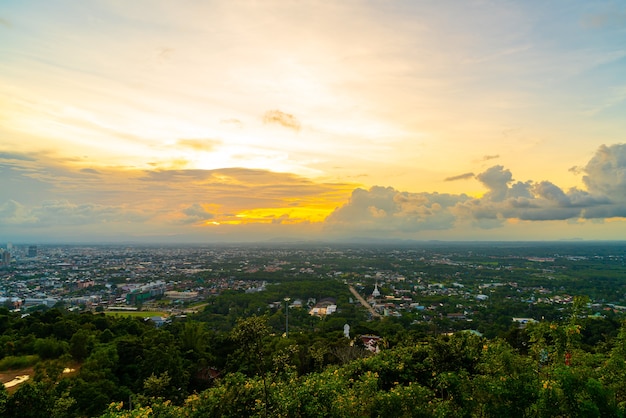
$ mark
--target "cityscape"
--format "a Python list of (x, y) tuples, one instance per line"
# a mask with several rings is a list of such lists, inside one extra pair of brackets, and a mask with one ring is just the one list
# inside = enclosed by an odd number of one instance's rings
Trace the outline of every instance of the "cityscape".
[[(471, 322), (477, 307), (505, 303), (526, 306), (568, 306), (576, 295), (589, 295), (589, 306), (599, 315), (607, 311), (619, 315), (626, 312), (626, 288), (619, 280), (604, 290), (596, 284), (579, 283), (573, 272), (587, 269), (591, 275), (595, 264), (605, 269), (622, 268), (626, 254), (621, 244), (524, 244), (520, 243), (496, 244), (444, 243), (392, 246), (311, 244), (274, 245), (269, 244), (216, 246), (40, 245), (6, 245), (2, 252), (0, 303), (18, 312), (40, 307), (62, 306), (72, 310), (99, 312), (159, 307), (172, 316), (184, 314), (190, 305), (205, 304), (225, 291), (246, 292), (263, 292), (267, 286), (275, 286), (283, 280), (333, 280), (345, 284), (344, 295), (351, 286), (370, 304), (376, 315), (400, 317), (407, 315), (417, 321), (443, 317), (457, 321)], [(291, 301), (291, 307), (305, 307), (318, 297), (338, 299), (338, 294), (310, 294)], [(266, 305), (280, 307), (281, 303), (268, 299)], [(510, 320), (523, 313), (512, 310)]]
[[(5, 388), (5, 411), (18, 414), (21, 398), (44, 402), (41, 407), (65, 416), (123, 416), (127, 413), (191, 414), (204, 410), (255, 416), (253, 404), (262, 407), (259, 416), (298, 412), (312, 402), (321, 413), (333, 416), (383, 409), (394, 416), (408, 416), (414, 396), (397, 394), (399, 404), (385, 406), (384, 397), (420, 382), (427, 404), (421, 406), (424, 416), (433, 416), (448, 408), (465, 408), (480, 417), (482, 404), (461, 404), (436, 389), (444, 375), (466, 380), (466, 393), (491, 401), (494, 388), (481, 389), (481, 379), (506, 382), (510, 373), (520, 373), (509, 384), (523, 386), (526, 398), (517, 398), (506, 384), (502, 389), (508, 408), (532, 417), (542, 398), (552, 393), (549, 385), (565, 384), (554, 373), (581, 373), (576, 380), (604, 379), (620, 357), (626, 314), (626, 242), (434, 242), (374, 243), (376, 244), (278, 243), (210, 245), (99, 245), (3, 244), (0, 272), (0, 325), (5, 330), (0, 339), (0, 377)], [(352, 386), (353, 372), (376, 387), (371, 403), (352, 403), (344, 392), (362, 393), (364, 387)], [(617, 396), (625, 374), (620, 373), (601, 387)], [(223, 395), (242, 386), (255, 389), (224, 402)], [(593, 406), (620, 410), (609, 398), (593, 401)], [(320, 389), (335, 400), (322, 407), (318, 402)], [(373, 368), (375, 374), (352, 371), (354, 367)], [(510, 356), (510, 366), (494, 366)], [(264, 389), (263, 378), (273, 382), (270, 389)], [(432, 368), (434, 374), (422, 375), (424, 367)], [(582, 386), (577, 392), (581, 397), (589, 390)], [(293, 395), (297, 384), (304, 392)]]
[(425, 1), (145, 0), (26, 0), (0, 2), (0, 407), (0, 418), (203, 418), (207, 417), (300, 418), (502, 418), (626, 417), (626, 2), (607, 0), (512, 1), (508, 0)]

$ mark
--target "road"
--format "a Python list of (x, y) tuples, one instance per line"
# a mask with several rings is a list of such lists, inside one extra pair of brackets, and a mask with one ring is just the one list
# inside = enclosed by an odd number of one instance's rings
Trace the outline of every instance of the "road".
[(358, 293), (354, 287), (350, 285), (349, 288), (351, 292), (357, 299), (361, 304), (369, 310), (373, 317), (377, 318), (381, 318), (381, 315), (373, 309), (373, 307)]

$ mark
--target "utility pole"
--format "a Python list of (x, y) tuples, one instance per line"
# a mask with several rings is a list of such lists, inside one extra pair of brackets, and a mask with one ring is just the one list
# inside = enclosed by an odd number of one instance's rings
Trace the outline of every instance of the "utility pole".
[(289, 336), (288, 320), (289, 306), (290, 297), (285, 297), (284, 300), (286, 303), (286, 338), (290, 337)]

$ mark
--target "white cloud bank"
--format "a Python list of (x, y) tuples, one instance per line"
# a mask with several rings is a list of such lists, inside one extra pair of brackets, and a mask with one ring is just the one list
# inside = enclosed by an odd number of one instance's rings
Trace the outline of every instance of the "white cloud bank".
[[(374, 186), (368, 190), (356, 189), (347, 203), (334, 211), (327, 219), (333, 230), (338, 228), (355, 233), (361, 231), (400, 232), (411, 233), (416, 231), (449, 229), (469, 225), (484, 229), (495, 228), (503, 225), (509, 220), (534, 221), (553, 221), (579, 219), (600, 219), (626, 217), (626, 144), (616, 144), (609, 146), (603, 145), (581, 171), (585, 174), (583, 180), (587, 190), (572, 188), (566, 191), (549, 181), (515, 181), (511, 172), (498, 164), (475, 176), (487, 190), (481, 198), (473, 198), (464, 194), (454, 195), (449, 194), (401, 192), (390, 187)], [(469, 177), (463, 174), (459, 179)]]

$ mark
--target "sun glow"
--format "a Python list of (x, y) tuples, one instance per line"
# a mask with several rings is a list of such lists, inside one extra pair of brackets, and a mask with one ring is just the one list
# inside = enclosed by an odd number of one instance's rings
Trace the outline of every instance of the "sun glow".
[(324, 221), (334, 208), (334, 206), (328, 205), (329, 206), (294, 207), (272, 208), (259, 208), (244, 210), (232, 216), (217, 216), (215, 221), (207, 222), (207, 224), (217, 225), (226, 224), (232, 225), (255, 224), (300, 224), (319, 223)]

